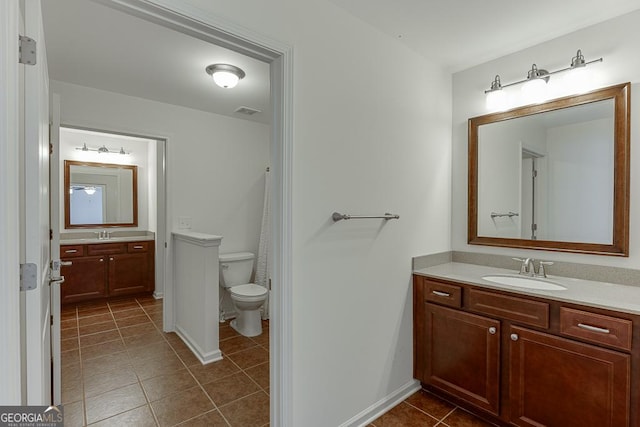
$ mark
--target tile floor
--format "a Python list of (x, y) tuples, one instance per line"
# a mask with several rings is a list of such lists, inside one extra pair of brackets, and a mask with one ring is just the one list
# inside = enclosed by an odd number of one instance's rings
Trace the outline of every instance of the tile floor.
[(162, 332), (162, 301), (147, 297), (64, 307), (61, 315), (62, 341), (62, 397), (65, 414), (65, 426), (206, 426), (257, 427), (269, 425), (269, 329), (266, 321), (262, 336), (252, 338), (241, 337), (226, 323), (220, 326), (220, 347), (225, 358), (221, 361), (203, 366), (176, 334)]
[[(203, 366), (176, 334), (162, 332), (162, 300), (145, 297), (64, 307), (61, 316), (62, 339), (62, 397), (65, 414), (65, 426), (170, 426), (257, 427), (269, 425), (269, 322), (264, 323), (263, 333), (260, 337), (248, 338), (239, 335), (226, 323), (220, 325), (220, 347), (225, 358), (221, 361)], [(371, 423), (367, 427), (403, 427), (410, 426), (433, 427), (487, 427), (491, 425), (422, 389)]]
[(403, 427), (407, 426), (434, 427), (492, 427), (493, 425), (482, 420), (454, 405), (424, 390), (420, 390), (409, 397), (389, 411), (368, 425), (367, 427)]

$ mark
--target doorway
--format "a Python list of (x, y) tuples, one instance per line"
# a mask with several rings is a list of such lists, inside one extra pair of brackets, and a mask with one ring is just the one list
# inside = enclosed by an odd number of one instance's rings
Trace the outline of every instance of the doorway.
[[(273, 282), (271, 328), (270, 348), (272, 352), (271, 363), (271, 422), (275, 425), (288, 425), (292, 419), (291, 408), (291, 321), (291, 229), (291, 146), (292, 142), (291, 119), (291, 102), (292, 72), (291, 51), (290, 46), (275, 44), (270, 40), (262, 40), (254, 34), (238, 34), (212, 17), (205, 14), (191, 17), (184, 14), (177, 14), (170, 10), (134, 0), (111, 1), (103, 0), (98, 2), (144, 19), (215, 44), (231, 47), (236, 51), (261, 60), (269, 64), (271, 85), (273, 96), (271, 100), (271, 157), (273, 210), (272, 233), (274, 240), (271, 245), (273, 255), (272, 276)], [(170, 271), (166, 273), (165, 297), (171, 298), (173, 287)], [(168, 218), (166, 232), (170, 234), (172, 218)], [(166, 324), (173, 324), (170, 314), (165, 319)], [(170, 170), (171, 158), (167, 158)]]

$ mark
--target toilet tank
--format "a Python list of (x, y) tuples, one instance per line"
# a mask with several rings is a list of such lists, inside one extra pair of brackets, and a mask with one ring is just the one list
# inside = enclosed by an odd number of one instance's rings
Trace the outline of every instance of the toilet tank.
[(225, 288), (237, 285), (250, 283), (251, 276), (253, 270), (254, 254), (249, 252), (241, 252), (239, 253), (235, 253), (219, 254), (221, 285)]

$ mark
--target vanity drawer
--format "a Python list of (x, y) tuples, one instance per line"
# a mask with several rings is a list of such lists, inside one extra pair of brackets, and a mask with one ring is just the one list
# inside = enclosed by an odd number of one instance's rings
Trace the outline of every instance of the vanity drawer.
[(126, 253), (126, 243), (102, 243), (100, 244), (95, 244), (87, 245), (87, 255), (102, 255), (111, 254)]
[(424, 293), (426, 301), (434, 302), (435, 303), (452, 307), (459, 308), (462, 306), (462, 292), (461, 287), (423, 279)]
[(632, 341), (632, 320), (623, 319), (564, 307), (560, 307), (560, 330), (561, 334), (577, 338), (595, 343), (609, 346), (628, 351), (631, 351)]
[(495, 316), (508, 320), (515, 321), (519, 323), (548, 329), (549, 325), (549, 304), (543, 302), (535, 301), (474, 289), (469, 289), (468, 307), (470, 310)]
[(149, 249), (149, 242), (132, 242), (127, 244), (127, 250), (129, 253), (142, 252), (147, 252)]
[(65, 245), (60, 247), (60, 258), (67, 258), (80, 257), (84, 256), (84, 245)]

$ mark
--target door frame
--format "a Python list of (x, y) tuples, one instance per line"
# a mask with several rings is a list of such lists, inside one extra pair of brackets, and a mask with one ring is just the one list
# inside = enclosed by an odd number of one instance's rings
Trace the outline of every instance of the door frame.
[(6, 94), (0, 100), (0, 200), (4, 205), (0, 212), (0, 233), (3, 237), (0, 246), (0, 343), (0, 376), (3, 380), (3, 385), (0, 389), (0, 405), (21, 405), (23, 400), (22, 394), (23, 384), (21, 375), (22, 367), (21, 358), (19, 268), (20, 260), (19, 251), (15, 249), (20, 247), (19, 218), (20, 193), (19, 188), (19, 127), (20, 123), (19, 108), (19, 85), (15, 84), (19, 80), (18, 43), (20, 13), (18, 1), (0, 2), (0, 40), (2, 44), (0, 51), (0, 93)]
[[(293, 329), (292, 240), (292, 186), (293, 164), (293, 47), (242, 27), (204, 10), (187, 4), (182, 0), (93, 0), (105, 5), (197, 38), (235, 51), (270, 64), (270, 73), (273, 111), (271, 145), (272, 189), (272, 238), (271, 247), (273, 264), (271, 270), (272, 282), (277, 284), (272, 290), (272, 308), (270, 332), (270, 424), (284, 427), (293, 426), (293, 352), (292, 333)], [(165, 297), (173, 291), (171, 263), (167, 263), (165, 281)], [(167, 236), (171, 235), (171, 218), (167, 217)], [(170, 247), (167, 256), (171, 260)], [(169, 204), (171, 194), (167, 194)]]

